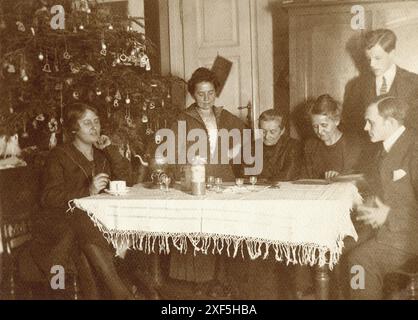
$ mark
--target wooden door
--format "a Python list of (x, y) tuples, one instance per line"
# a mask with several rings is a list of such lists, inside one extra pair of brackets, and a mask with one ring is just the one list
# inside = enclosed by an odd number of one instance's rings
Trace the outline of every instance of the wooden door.
[[(241, 106), (246, 106), (249, 102), (253, 102), (253, 80), (251, 36), (251, 23), (250, 0), (182, 0), (181, 7), (183, 28), (184, 74), (186, 80), (190, 79), (194, 70), (202, 66), (210, 68), (218, 54), (233, 62), (233, 66), (225, 86), (216, 104), (224, 106), (229, 111), (245, 120), (247, 115), (247, 110), (237, 110)], [(192, 103), (192, 99), (188, 94), (186, 105)]]

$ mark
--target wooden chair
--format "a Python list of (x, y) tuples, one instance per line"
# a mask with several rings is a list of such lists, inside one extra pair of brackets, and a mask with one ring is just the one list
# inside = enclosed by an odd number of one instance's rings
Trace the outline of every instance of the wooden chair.
[[(2, 299), (33, 298), (33, 287), (47, 292), (50, 286), (45, 277), (34, 261), (30, 253), (30, 241), (32, 238), (32, 221), (33, 215), (39, 208), (38, 202), (39, 196), (39, 175), (38, 171), (31, 167), (22, 167), (3, 170), (0, 170), (0, 233), (3, 251), (2, 257), (2, 279), (0, 289)], [(72, 296), (73, 299), (79, 299), (79, 294), (77, 279), (77, 275), (70, 271), (68, 279), (71, 278)]]
[(397, 284), (396, 289), (391, 288), (390, 298), (396, 300), (418, 300), (418, 256), (415, 257), (411, 259), (400, 268), (394, 272), (391, 276), (395, 276), (395, 280)]

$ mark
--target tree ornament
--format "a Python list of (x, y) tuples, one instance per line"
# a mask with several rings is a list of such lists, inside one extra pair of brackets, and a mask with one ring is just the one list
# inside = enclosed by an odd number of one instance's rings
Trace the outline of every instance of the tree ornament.
[(56, 147), (56, 146), (58, 142), (56, 135), (56, 132), (52, 132), (49, 140), (49, 148), (50, 150)]
[(148, 119), (149, 120), (146, 114), (145, 113), (142, 117), (141, 121), (143, 122), (141, 123), (148, 123)]
[(72, 95), (74, 99), (78, 100), (79, 99), (79, 95), (80, 95), (78, 91), (74, 91)]
[(115, 108), (119, 107), (119, 100), (115, 99), (113, 105)]
[(128, 104), (130, 104), (131, 100), (130, 99), (128, 94), (125, 100), (125, 103)]
[(79, 28), (80, 30), (84, 30), (84, 26), (82, 25), (80, 25)]
[(42, 61), (44, 60), (44, 56), (41, 51), (38, 56), (38, 58), (41, 62)]
[(59, 62), (58, 58), (57, 49), (55, 49), (54, 67), (54, 71), (57, 72), (59, 72)]
[(159, 135), (155, 135), (155, 142), (157, 145), (161, 144), (162, 140), (162, 137)]
[(22, 68), (21, 73), (21, 77), (24, 82), (27, 82), (29, 79), (24, 68)]
[(119, 57), (120, 61), (124, 63), (126, 62), (128, 58), (126, 54), (124, 53), (122, 53)]
[(26, 130), (26, 124), (24, 124), (24, 130), (22, 134), (22, 138), (26, 138), (25, 139), (29, 137), (29, 135), (27, 131)]
[(122, 99), (121, 94), (119, 90), (120, 89), (118, 89), (115, 95), (115, 99), (120, 100)]
[(102, 94), (101, 90), (98, 88), (96, 88), (96, 95), (99, 96)]
[(109, 30), (113, 30), (113, 26), (110, 24), (108, 27)]
[(44, 66), (43, 67), (42, 71), (46, 72), (47, 73), (51, 73), (51, 69), (48, 59), (48, 54), (46, 54), (46, 61)]
[(23, 32), (27, 31), (26, 30), (26, 29), (23, 23), (19, 21), (16, 22), (16, 23), (18, 30), (18, 31)]
[(14, 65), (10, 64), (8, 64), (7, 68), (7, 72), (10, 73), (16, 73), (16, 69)]

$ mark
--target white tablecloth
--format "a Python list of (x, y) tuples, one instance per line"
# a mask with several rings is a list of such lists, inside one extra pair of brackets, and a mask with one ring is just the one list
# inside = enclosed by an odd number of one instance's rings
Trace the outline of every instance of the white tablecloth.
[(252, 259), (265, 258), (274, 251), (276, 260), (294, 264), (327, 266), (331, 268), (338, 262), (343, 246), (343, 240), (347, 235), (357, 239), (357, 234), (350, 218), (350, 212), (354, 204), (360, 197), (355, 185), (344, 183), (325, 185), (299, 185), (288, 183), (281, 183), (280, 190), (257, 186), (253, 193), (243, 188), (239, 194), (236, 187), (227, 188), (223, 193), (209, 192), (204, 197), (197, 197), (172, 189), (168, 193), (136, 186), (123, 196), (113, 196), (105, 194), (81, 199), (76, 199), (70, 204), (72, 209), (76, 207), (88, 213), (91, 218), (107, 239), (119, 251), (129, 248), (151, 252), (168, 253), (173, 246), (183, 253), (187, 251), (188, 243), (192, 243), (195, 254), (201, 252), (205, 254), (226, 252), (230, 256), (234, 257), (239, 253), (243, 255), (245, 248)]

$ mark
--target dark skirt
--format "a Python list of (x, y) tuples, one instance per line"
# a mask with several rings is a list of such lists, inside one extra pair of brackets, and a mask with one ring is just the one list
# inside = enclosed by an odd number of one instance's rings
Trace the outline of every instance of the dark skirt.
[(80, 256), (82, 248), (88, 245), (94, 245), (112, 252), (112, 248), (105, 239), (102, 234), (85, 212), (75, 209), (73, 213), (66, 213), (58, 218), (54, 217), (47, 217), (39, 219), (35, 222), (33, 230), (34, 236), (31, 246), (31, 251), (33, 259), (42, 272), (49, 275), (52, 266), (57, 265), (63, 266), (65, 270), (74, 270), (74, 261)]

